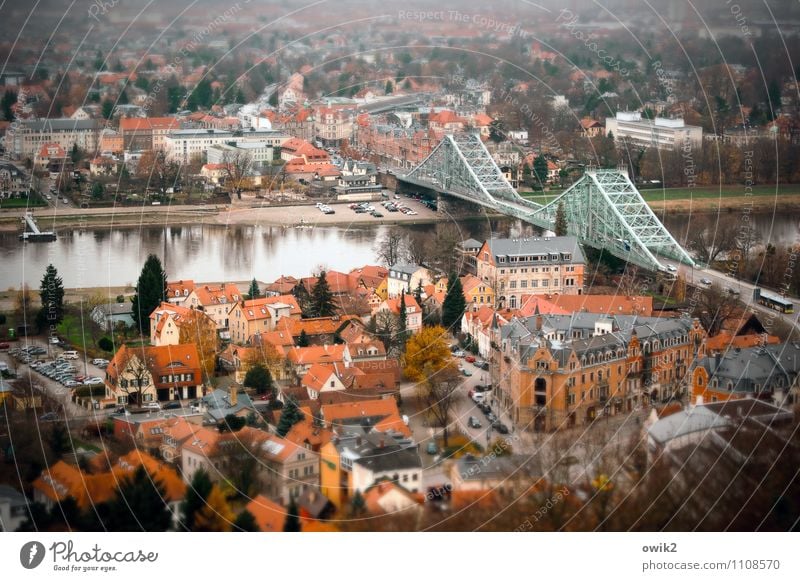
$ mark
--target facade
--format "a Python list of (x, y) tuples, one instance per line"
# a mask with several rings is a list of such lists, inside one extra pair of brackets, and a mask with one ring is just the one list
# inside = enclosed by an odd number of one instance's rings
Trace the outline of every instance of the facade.
[(106, 331), (110, 331), (116, 328), (118, 324), (122, 323), (127, 327), (132, 327), (134, 323), (133, 317), (132, 304), (128, 301), (121, 303), (108, 303), (99, 305), (92, 309), (90, 316), (94, 322)]
[(282, 295), (280, 296), (241, 301), (234, 304), (228, 312), (228, 325), (232, 341), (243, 345), (253, 336), (265, 331), (274, 331), (280, 318), (287, 317), (301, 319), (302, 312), (293, 295)]
[(164, 147), (168, 159), (187, 165), (195, 161), (205, 161), (206, 155), (209, 148), (215, 145), (220, 145), (233, 139), (234, 135), (233, 131), (214, 129), (184, 129), (170, 132), (164, 137)]
[(406, 329), (411, 333), (415, 333), (422, 328), (422, 309), (412, 294), (405, 294), (392, 298), (386, 299), (375, 309), (375, 313), (382, 311), (388, 311), (396, 316), (400, 316), (400, 306), (401, 296), (404, 298), (406, 310)]
[(5, 198), (15, 198), (19, 197), (29, 189), (29, 179), (26, 173), (11, 163), (6, 161), (0, 161), (0, 199)]
[(315, 137), (327, 146), (340, 146), (344, 140), (351, 140), (354, 126), (353, 112), (349, 111), (327, 107), (321, 107), (316, 112), (314, 126)]
[(56, 143), (66, 151), (71, 151), (74, 145), (94, 156), (98, 148), (102, 123), (96, 119), (82, 120), (65, 118), (61, 119), (23, 120), (8, 127), (5, 142), (8, 150), (16, 159), (34, 158), (44, 143)]
[(147, 118), (125, 118), (120, 120), (119, 127), (123, 142), (123, 149), (130, 151), (141, 151), (155, 149), (160, 150), (164, 149), (166, 137), (170, 132), (180, 128), (180, 122), (175, 117), (151, 117)]
[(387, 280), (387, 288), (388, 298), (396, 298), (403, 292), (408, 295), (413, 293), (421, 282), (423, 288), (427, 285), (432, 284), (433, 280), (432, 273), (426, 268), (418, 265), (398, 264), (389, 268), (389, 274)]
[(614, 118), (606, 118), (605, 129), (605, 135), (613, 134), (614, 139), (624, 139), (644, 147), (654, 147), (660, 149), (674, 149), (698, 147), (702, 143), (703, 135), (702, 127), (698, 126), (686, 125), (682, 119), (676, 119), (656, 118), (652, 120), (642, 118), (640, 112), (617, 112)]
[(697, 320), (648, 318), (632, 316), (611, 316), (581, 313), (569, 315), (537, 315), (524, 319), (514, 319), (496, 332), (499, 349), (493, 400), (518, 426), (537, 431), (547, 431), (590, 423), (600, 416), (631, 412), (638, 405), (680, 397), (689, 383), (689, 370), (693, 361), (702, 356), (705, 333)]
[(495, 303), (498, 308), (518, 308), (524, 295), (555, 293), (568, 294), (583, 294), (585, 260), (581, 247), (576, 237), (566, 236), (564, 237), (512, 239), (491, 239), (484, 242), (476, 257), (477, 277), (493, 289), (496, 299)]

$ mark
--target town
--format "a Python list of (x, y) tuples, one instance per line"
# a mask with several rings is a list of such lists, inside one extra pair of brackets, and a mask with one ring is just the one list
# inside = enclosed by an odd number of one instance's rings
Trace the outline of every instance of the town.
[[(671, 7), (669, 16), (692, 41), (681, 47), (640, 7), (624, 17), (632, 28), (659, 30), (640, 47), (603, 11), (555, 6), (529, 19), (522, 6), (501, 10), (468, 2), (431, 8), (414, 2), (385, 16), (351, 2), (304, 11), (272, 30), (286, 8), (272, 3), (189, 8), (180, 16), (169, 2), (134, 20), (134, 3), (95, 3), (67, 22), (98, 27), (85, 46), (55, 26), (50, 48), (41, 54), (39, 37), (58, 15), (48, 7), (29, 26), (16, 10), (9, 19), (29, 28), (0, 71), (0, 245), (7, 254), (0, 267), (0, 531), (101, 531), (796, 531), (800, 509), (797, 466), (800, 455), (800, 332), (793, 308), (800, 291), (796, 210), (800, 191), (800, 96), (795, 70), (772, 58), (757, 63), (741, 44), (742, 17), (715, 15), (713, 39), (694, 30), (688, 7)], [(745, 21), (764, 54), (798, 50), (797, 7), (781, 9), (791, 34), (785, 39), (760, 19)], [(151, 28), (174, 18), (179, 22), (156, 37)], [(708, 56), (719, 36), (727, 57)]]

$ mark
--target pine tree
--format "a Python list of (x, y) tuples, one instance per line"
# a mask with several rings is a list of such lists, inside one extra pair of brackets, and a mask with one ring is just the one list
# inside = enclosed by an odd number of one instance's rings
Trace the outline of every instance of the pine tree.
[(464, 296), (462, 284), (458, 276), (454, 272), (449, 278), (447, 292), (442, 307), (442, 325), (454, 335), (460, 332), (461, 322), (466, 306), (466, 300)]
[(178, 530), (193, 531), (195, 524), (195, 516), (200, 509), (206, 504), (206, 499), (210, 493), (212, 488), (212, 483), (208, 474), (205, 470), (201, 468), (195, 472), (189, 485), (186, 490), (184, 498), (180, 505), (179, 512), (179, 521)]
[(159, 532), (168, 530), (172, 522), (172, 516), (165, 498), (166, 494), (163, 485), (147, 472), (143, 466), (139, 466), (131, 477), (122, 481), (115, 497), (108, 504), (107, 525), (109, 530), (134, 532), (138, 531)]
[(303, 318), (310, 318), (314, 316), (311, 296), (305, 286), (302, 282), (298, 282), (296, 286), (293, 288), (292, 293), (296, 300), (302, 312)]
[(418, 284), (414, 292), (414, 296), (417, 303), (421, 308), (423, 302), (423, 290), (422, 281), (421, 277), (418, 281)]
[(302, 414), (298, 408), (296, 402), (293, 398), (289, 397), (282, 411), (276, 430), (277, 434), (281, 437), (284, 437), (291, 429), (293, 425), (303, 420)]
[(365, 512), (366, 506), (365, 501), (362, 494), (361, 494), (360, 490), (356, 490), (352, 498), (351, 503), (350, 511), (352, 517), (357, 517), (361, 515)]
[(232, 530), (235, 532), (259, 532), (260, 530), (255, 518), (251, 512), (245, 509), (237, 517), (233, 524)]
[(337, 310), (333, 300), (333, 295), (328, 284), (325, 271), (322, 271), (317, 281), (312, 290), (311, 299), (313, 317), (327, 317), (335, 315)]
[(563, 201), (560, 201), (557, 209), (555, 223), (555, 232), (556, 236), (566, 236), (568, 233), (568, 224), (566, 212)]
[(305, 330), (303, 329), (300, 334), (297, 340), (296, 345), (298, 347), (307, 347), (309, 346), (309, 342), (307, 334)]
[(404, 289), (401, 293), (399, 300), (398, 331), (399, 339), (403, 344), (407, 337), (407, 310), (405, 302), (405, 292)]
[(145, 262), (136, 286), (136, 292), (132, 300), (132, 315), (137, 328), (143, 336), (150, 336), (150, 314), (164, 300), (166, 292), (166, 274), (162, 267), (160, 259), (155, 254), (150, 254)]
[(42, 307), (45, 313), (44, 317), (48, 324), (52, 326), (56, 325), (63, 319), (64, 313), (64, 291), (63, 282), (56, 269), (51, 263), (47, 267), (40, 286), (40, 295)]
[(298, 509), (294, 499), (292, 497), (287, 513), (283, 530), (285, 532), (300, 532), (301, 530)]
[(271, 393), (273, 389), (273, 383), (270, 371), (262, 363), (255, 363), (247, 372), (243, 381), (243, 386), (254, 389), (258, 394)]
[(261, 292), (257, 281), (254, 277), (250, 284), (248, 293), (251, 299), (261, 298)]
[(534, 159), (533, 170), (535, 177), (536, 184), (535, 185), (543, 188), (547, 181), (548, 167), (547, 160), (541, 155)]

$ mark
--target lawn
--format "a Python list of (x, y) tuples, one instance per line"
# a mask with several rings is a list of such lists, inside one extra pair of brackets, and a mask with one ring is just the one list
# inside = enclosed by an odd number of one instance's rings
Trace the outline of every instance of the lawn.
[[(653, 202), (694, 199), (715, 199), (721, 197), (742, 197), (746, 195), (744, 186), (736, 185), (725, 185), (721, 187), (676, 188), (640, 190), (645, 201)], [(538, 203), (545, 204), (551, 201), (561, 194), (564, 190), (552, 190), (547, 192), (525, 192), (520, 194), (524, 197)], [(751, 193), (753, 197), (775, 196), (775, 186), (753, 186)], [(800, 185), (792, 184), (780, 186), (778, 195), (800, 195)]]
[(79, 316), (71, 314), (65, 314), (63, 319), (57, 326), (57, 334), (67, 340), (71, 346), (85, 350), (88, 348), (94, 348), (94, 341), (91, 332), (90, 325), (92, 324), (90, 320), (86, 320), (82, 326)]
[(0, 208), (15, 208), (38, 207), (42, 207), (47, 206), (47, 203), (38, 196), (33, 194), (28, 198), (16, 198), (0, 199)]

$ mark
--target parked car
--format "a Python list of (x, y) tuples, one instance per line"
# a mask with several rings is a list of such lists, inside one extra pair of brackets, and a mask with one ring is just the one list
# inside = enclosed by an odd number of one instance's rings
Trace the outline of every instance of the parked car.
[(182, 405), (180, 401), (172, 401), (174, 402), (169, 402), (165, 404), (162, 408), (162, 409), (166, 410), (181, 409)]
[(64, 351), (61, 356), (66, 359), (79, 359), (78, 352), (74, 350), (70, 350), (68, 351)]
[(700, 281), (701, 284), (708, 286), (712, 284), (712, 282), (710, 279), (706, 278), (701, 278)]
[(54, 421), (59, 419), (59, 417), (57, 413), (53, 412), (49, 412), (44, 414), (39, 418), (42, 421)]
[(485, 399), (485, 394), (483, 393), (474, 393), (472, 396), (472, 400), (476, 403), (483, 403)]
[(103, 379), (98, 377), (89, 377), (83, 381), (84, 385), (100, 385), (104, 383)]
[(464, 360), (470, 363), (475, 363), (476, 359), (473, 355), (467, 355)]
[(7, 342), (0, 342), (0, 350), (7, 350), (10, 348), (10, 344)]
[(146, 402), (140, 406), (142, 409), (155, 410), (162, 410), (161, 405), (159, 402), (155, 401), (150, 401), (152, 402)]
[(97, 366), (104, 365), (108, 365), (109, 361), (105, 359), (101, 358), (96, 358), (91, 361), (92, 364)]
[(501, 422), (499, 420), (495, 420), (492, 424), (492, 428), (498, 432), (499, 433), (504, 435), (509, 433), (509, 429)]
[(479, 420), (474, 416), (470, 416), (468, 422), (468, 426), (473, 429), (477, 429), (481, 428), (481, 424)]
[(49, 343), (54, 345), (59, 344), (59, 340), (57, 336), (51, 336), (49, 339)]
[(438, 448), (435, 442), (433, 441), (429, 441), (426, 447), (426, 451), (428, 455), (434, 455), (438, 453)]
[(382, 218), (383, 216), (383, 214), (377, 211), (372, 211), (371, 214), (373, 217), (378, 218)]
[(461, 371), (464, 376), (467, 377), (471, 377), (473, 374), (469, 369), (463, 368)]
[(459, 349), (455, 351), (454, 350), (453, 355), (456, 357), (461, 358), (465, 357), (466, 353), (462, 350)]
[(677, 268), (673, 265), (669, 264), (671, 265), (667, 265), (667, 270), (674, 273), (677, 272)]

